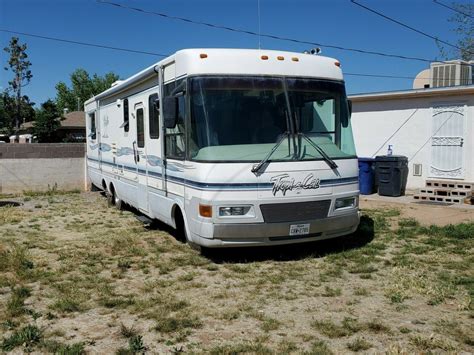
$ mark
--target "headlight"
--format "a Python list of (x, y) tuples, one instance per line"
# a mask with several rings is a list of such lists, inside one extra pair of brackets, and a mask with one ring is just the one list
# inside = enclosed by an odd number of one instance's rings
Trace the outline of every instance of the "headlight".
[(249, 212), (250, 208), (250, 206), (233, 206), (231, 207), (220, 207), (219, 210), (219, 216), (225, 217), (226, 216), (241, 216), (245, 215)]
[(335, 204), (335, 210), (346, 208), (350, 208), (358, 206), (357, 205), (357, 198), (355, 197), (344, 197), (346, 198), (342, 198), (336, 199)]

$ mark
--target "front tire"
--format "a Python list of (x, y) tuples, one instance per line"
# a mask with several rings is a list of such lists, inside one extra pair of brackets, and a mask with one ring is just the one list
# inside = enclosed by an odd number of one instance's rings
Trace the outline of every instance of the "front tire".
[(181, 211), (177, 210), (175, 219), (176, 225), (176, 237), (179, 241), (183, 243), (187, 243), (191, 248), (199, 252), (203, 251), (202, 250), (201, 246), (198, 245), (191, 241), (188, 236), (186, 230), (184, 219), (182, 215)]

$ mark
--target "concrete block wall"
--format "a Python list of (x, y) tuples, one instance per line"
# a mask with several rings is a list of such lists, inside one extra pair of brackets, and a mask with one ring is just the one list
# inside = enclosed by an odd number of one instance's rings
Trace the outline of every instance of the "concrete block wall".
[(24, 191), (45, 191), (56, 186), (59, 190), (86, 189), (85, 160), (85, 144), (79, 143), (61, 143), (39, 144), (33, 144), (0, 144), (0, 193), (6, 194), (15, 193), (20, 193)]

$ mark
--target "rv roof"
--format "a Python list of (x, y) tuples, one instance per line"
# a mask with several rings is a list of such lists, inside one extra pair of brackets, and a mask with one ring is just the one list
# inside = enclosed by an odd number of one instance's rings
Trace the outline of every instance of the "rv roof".
[(187, 49), (181, 50), (172, 55), (117, 84), (87, 101), (86, 104), (98, 99), (102, 99), (136, 84), (156, 74), (155, 68), (164, 65), (175, 62), (174, 77), (179, 77), (186, 75), (224, 74), (231, 75), (279, 75), (303, 77), (313, 77), (339, 80), (343, 80), (342, 71), (338, 65), (338, 61), (332, 58), (300, 53), (272, 50), (242, 49)]

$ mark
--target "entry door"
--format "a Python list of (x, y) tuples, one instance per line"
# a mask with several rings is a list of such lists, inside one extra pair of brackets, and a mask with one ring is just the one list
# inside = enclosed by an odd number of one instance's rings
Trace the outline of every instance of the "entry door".
[(137, 127), (136, 148), (137, 179), (137, 197), (138, 207), (140, 211), (148, 212), (148, 184), (147, 177), (148, 173), (147, 168), (146, 150), (145, 127), (146, 122), (144, 106), (140, 102), (140, 104), (135, 105), (135, 114)]
[(442, 105), (433, 107), (432, 120), (431, 160), (430, 176), (436, 178), (462, 179), (464, 176), (463, 155), (464, 135), (464, 105)]

